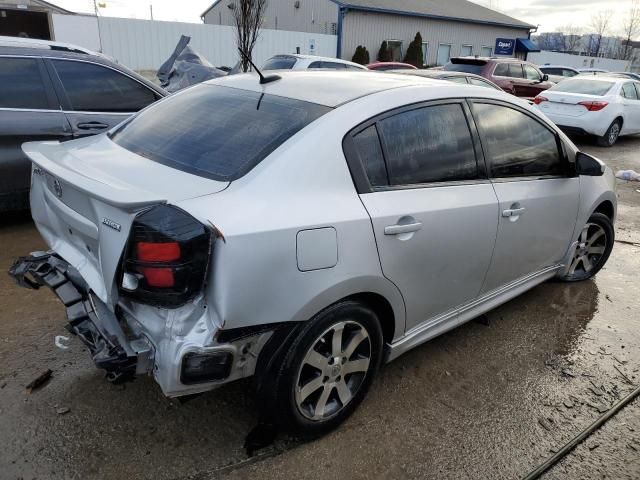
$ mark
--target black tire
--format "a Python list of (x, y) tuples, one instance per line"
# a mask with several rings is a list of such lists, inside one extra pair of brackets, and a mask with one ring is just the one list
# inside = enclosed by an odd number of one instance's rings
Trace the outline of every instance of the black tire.
[(618, 140), (622, 125), (621, 119), (615, 119), (609, 127), (603, 136), (597, 138), (597, 145), (604, 147), (612, 147)]
[[(354, 301), (342, 301), (319, 313), (312, 319), (296, 328), (286, 340), (271, 367), (260, 372), (258, 398), (261, 409), (261, 421), (274, 424), (279, 428), (306, 438), (312, 438), (328, 432), (335, 428), (350, 416), (364, 398), (380, 366), (383, 349), (383, 339), (380, 323), (376, 314), (369, 307)], [(365, 373), (346, 373), (331, 380), (319, 371), (310, 373), (315, 375), (314, 381), (327, 381), (327, 385), (320, 386), (314, 392), (321, 397), (325, 389), (331, 389), (330, 400), (337, 410), (326, 418), (310, 419), (309, 415), (314, 413), (302, 409), (297, 400), (300, 391), (298, 383), (306, 369), (315, 369), (305, 361), (311, 349), (323, 343), (326, 347), (331, 348), (325, 341), (326, 335), (333, 335), (332, 327), (345, 324), (344, 333), (356, 332), (350, 338), (341, 333), (342, 345), (348, 346), (354, 335), (362, 335), (359, 328), (364, 329), (369, 337), (361, 341), (358, 347), (370, 353), (368, 368)], [(342, 379), (345, 385), (350, 384), (355, 387), (349, 400), (343, 405), (336, 387), (332, 387), (334, 381)], [(357, 349), (350, 358), (342, 361), (348, 363), (359, 354)], [(327, 362), (333, 361), (333, 356), (327, 355)], [(270, 359), (260, 359), (265, 362)]]
[[(604, 239), (600, 236), (586, 248), (581, 248), (579, 244), (575, 254), (570, 263), (568, 272), (564, 276), (560, 277), (560, 281), (571, 282), (584, 281), (596, 275), (606, 263), (610, 255), (614, 245), (615, 237), (614, 229), (611, 220), (606, 215), (599, 213), (592, 214), (577, 240), (580, 242), (584, 231), (587, 230), (587, 239), (591, 231), (594, 237), (598, 231), (598, 226), (604, 234)], [(588, 257), (587, 261), (591, 264), (591, 268), (587, 269), (583, 260), (578, 262), (578, 257), (582, 256), (584, 259), (584, 254)], [(603, 249), (601, 254), (590, 255), (588, 249)], [(575, 271), (570, 271), (576, 261), (576, 266)]]

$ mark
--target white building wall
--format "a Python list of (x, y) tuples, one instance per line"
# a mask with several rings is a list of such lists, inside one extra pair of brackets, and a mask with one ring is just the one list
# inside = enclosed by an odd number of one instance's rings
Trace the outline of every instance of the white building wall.
[(575, 55), (563, 53), (546, 51), (529, 53), (528, 60), (538, 65), (550, 64), (553, 65), (561, 65), (576, 68), (598, 68), (610, 71), (616, 71), (623, 72), (630, 69), (630, 62), (622, 60), (617, 60), (606, 58), (586, 56)]
[(493, 50), (495, 46), (496, 38), (528, 38), (528, 29), (522, 29), (452, 21), (437, 20), (417, 17), (356, 11), (349, 11), (343, 18), (343, 38), (341, 55), (343, 59), (351, 59), (358, 45), (364, 45), (370, 53), (371, 61), (375, 60), (382, 41), (391, 39), (403, 41), (403, 55), (418, 31), (420, 32), (424, 42), (428, 42), (428, 53), (426, 61), (427, 65), (435, 65), (439, 43), (447, 43), (452, 45), (451, 56), (458, 56), (461, 52), (461, 46), (466, 44), (473, 45), (473, 55), (480, 55), (482, 46), (489, 46)]
[[(238, 60), (239, 56), (236, 46), (235, 27), (201, 24), (104, 17), (81, 16), (60, 18), (54, 14), (54, 38), (59, 41), (72, 43), (104, 53), (126, 66), (135, 70), (155, 70), (170, 56), (182, 34), (193, 37), (189, 45), (201, 54), (215, 66), (233, 66)], [(330, 35), (285, 31), (276, 31), (263, 29), (253, 52), (253, 59), (259, 65), (274, 54), (295, 53), (299, 47), (300, 53), (334, 57), (336, 52), (336, 36)], [(66, 20), (74, 17), (74, 21)]]
[(100, 37), (98, 33), (98, 21), (96, 16), (54, 14), (51, 16), (52, 32), (52, 40), (79, 45), (95, 51), (100, 51)]
[[(269, 0), (264, 18), (263, 28), (277, 30), (286, 30), (302, 32), (329, 34), (334, 34), (337, 27), (338, 5), (330, 0)], [(234, 26), (233, 11), (227, 5), (233, 4), (235, 0), (221, 0), (203, 16), (204, 23), (209, 24)]]

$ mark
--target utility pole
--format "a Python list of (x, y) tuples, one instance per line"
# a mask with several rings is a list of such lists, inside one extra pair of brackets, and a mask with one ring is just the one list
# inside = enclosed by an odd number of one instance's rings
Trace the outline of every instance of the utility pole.
[(149, 5), (150, 11), (150, 18), (152, 22), (154, 20), (153, 15), (153, 5), (151, 4)]
[(99, 40), (100, 52), (103, 53), (103, 48), (101, 34), (101, 29), (100, 25), (99, 12), (97, 0), (93, 0), (94, 10), (95, 13), (98, 30)]

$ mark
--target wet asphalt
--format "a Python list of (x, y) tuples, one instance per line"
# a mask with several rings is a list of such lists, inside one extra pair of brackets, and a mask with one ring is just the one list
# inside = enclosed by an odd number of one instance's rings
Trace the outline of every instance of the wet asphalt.
[[(66, 335), (64, 310), (49, 291), (28, 291), (13, 285), (5, 272), (15, 257), (45, 247), (27, 214), (3, 216), (0, 220), (0, 479), (268, 479), (275, 478), (324, 479), (406, 478), (463, 479), (516, 479), (524, 476), (640, 383), (640, 183), (619, 182), (618, 240), (607, 266), (591, 281), (575, 284), (547, 282), (489, 313), (489, 325), (471, 322), (413, 350), (382, 369), (366, 400), (351, 418), (336, 431), (316, 441), (303, 443), (282, 435), (256, 458), (248, 459), (242, 447), (246, 435), (256, 423), (251, 381), (238, 382), (182, 404), (165, 398), (149, 377), (121, 386), (110, 385), (94, 367), (84, 347), (73, 337), (65, 351), (54, 346), (55, 335)], [(544, 479), (640, 479), (640, 399), (636, 399), (547, 473)], [(605, 160), (614, 169), (640, 169), (640, 137), (622, 139), (613, 149), (603, 149), (581, 140), (581, 148)], [(47, 368), (53, 371), (51, 379), (40, 389), (28, 394), (24, 387)]]

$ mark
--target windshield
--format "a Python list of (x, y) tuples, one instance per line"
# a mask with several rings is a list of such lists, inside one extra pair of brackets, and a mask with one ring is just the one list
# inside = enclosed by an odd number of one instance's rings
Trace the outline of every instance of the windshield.
[(330, 111), (328, 107), (293, 99), (215, 85), (201, 84), (166, 99), (143, 111), (129, 122), (124, 124), (109, 136), (115, 143), (130, 151), (162, 164), (196, 175), (222, 181), (231, 181), (243, 176), (283, 143), (313, 121)]
[(566, 80), (555, 85), (550, 88), (549, 91), (553, 91), (569, 93), (584, 94), (599, 96), (605, 95), (612, 87), (615, 83), (599, 80), (573, 79), (571, 80)]

